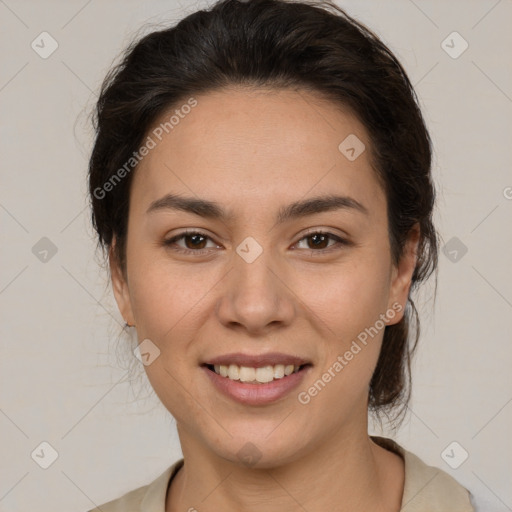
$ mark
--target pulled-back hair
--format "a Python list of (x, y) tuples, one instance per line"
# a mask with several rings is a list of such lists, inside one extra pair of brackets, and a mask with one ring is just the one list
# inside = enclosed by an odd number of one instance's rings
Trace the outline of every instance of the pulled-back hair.
[(195, 12), (168, 29), (153, 32), (132, 43), (125, 51), (122, 61), (110, 71), (104, 81), (94, 115), (96, 138), (89, 165), (89, 188), (92, 207), (92, 223), (98, 235), (98, 245), (107, 253), (115, 237), (114, 255), (122, 271), (126, 271), (126, 243), (130, 187), (136, 167), (107, 191), (104, 186), (129, 160), (143, 142), (156, 119), (175, 105), (199, 94), (232, 86), (288, 88), (313, 92), (354, 113), (367, 130), (371, 142), (369, 150), (372, 166), (386, 195), (390, 245), (393, 262), (398, 263), (411, 230), (417, 222), (420, 229), (417, 264), (413, 274), (408, 303), (402, 320), (398, 324), (386, 326), (380, 355), (369, 389), (369, 409), (375, 412), (403, 411), (410, 397), (410, 359), (419, 338), (419, 317), (411, 295), (419, 283), (427, 279), (437, 267), (438, 248), (437, 235), (432, 222), (435, 193), (431, 175), (431, 142), (412, 86), (403, 68), (392, 53), (374, 33), (332, 3), (296, 2), (281, 0), (222, 0), (209, 9)]

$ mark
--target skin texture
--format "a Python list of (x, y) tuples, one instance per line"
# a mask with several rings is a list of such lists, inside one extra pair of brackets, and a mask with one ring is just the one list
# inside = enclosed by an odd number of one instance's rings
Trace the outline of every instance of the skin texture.
[[(367, 397), (369, 383), (379, 355), (383, 329), (307, 404), (298, 403), (297, 392), (307, 390), (350, 346), (353, 340), (395, 304), (403, 307), (388, 324), (401, 320), (416, 262), (417, 234), (412, 234), (399, 266), (392, 265), (386, 211), (386, 197), (369, 162), (370, 142), (365, 128), (355, 117), (307, 91), (231, 88), (196, 96), (198, 105), (168, 133), (138, 166), (131, 189), (127, 245), (126, 279), (110, 253), (114, 295), (125, 321), (136, 326), (139, 341), (148, 338), (160, 348), (160, 356), (144, 369), (157, 395), (176, 420), (185, 462), (168, 490), (166, 512), (195, 508), (200, 511), (296, 511), (302, 506), (309, 511), (400, 510), (404, 472), (402, 459), (372, 442), (367, 435)], [(313, 364), (299, 389), (264, 407), (243, 405), (223, 396), (213, 387), (200, 365), (210, 358), (232, 352), (259, 354), (278, 351), (303, 357)], [(368, 216), (354, 209), (338, 209), (276, 223), (278, 208), (299, 200), (330, 194), (349, 196), (366, 206)], [(233, 215), (225, 222), (175, 210), (146, 211), (152, 202), (169, 193), (216, 201)], [(354, 161), (349, 161), (337, 147), (350, 134), (355, 134), (368, 148)], [(237, 247), (247, 236), (254, 237), (264, 252), (250, 264), (236, 253)], [(209, 237), (199, 246), (186, 238), (166, 247), (163, 242), (187, 229), (196, 229)], [(236, 453), (249, 441), (262, 453), (253, 467), (243, 466)], [(318, 249), (310, 237), (320, 229), (348, 240), (344, 246), (329, 238)], [(175, 248), (208, 251), (203, 254), (180, 254)], [(167, 112), (155, 125), (170, 116)]]

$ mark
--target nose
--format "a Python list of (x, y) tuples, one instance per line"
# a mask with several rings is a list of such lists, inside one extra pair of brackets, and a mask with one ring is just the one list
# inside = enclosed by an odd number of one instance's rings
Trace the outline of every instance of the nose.
[(296, 313), (295, 299), (291, 286), (289, 274), (287, 275), (284, 265), (278, 265), (278, 262), (272, 260), (272, 250), (264, 250), (254, 261), (250, 262), (237, 254), (233, 257), (233, 266), (223, 282), (224, 287), (218, 302), (216, 310), (220, 322), (227, 327), (243, 329), (253, 335), (262, 334), (279, 327), (290, 325)]

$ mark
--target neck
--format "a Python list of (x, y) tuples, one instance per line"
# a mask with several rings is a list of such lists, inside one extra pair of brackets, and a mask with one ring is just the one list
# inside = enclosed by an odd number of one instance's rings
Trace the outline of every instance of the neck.
[(309, 512), (369, 510), (384, 512), (394, 512), (400, 509), (403, 486), (403, 462), (400, 457), (375, 444), (364, 431), (350, 435), (339, 434), (314, 447), (306, 454), (288, 463), (265, 469), (245, 467), (214, 454), (178, 428), (184, 456), (185, 463), (174, 479), (167, 496), (166, 512), (185, 511), (195, 511), (205, 512), (221, 510), (228, 512), (243, 511), (252, 512), (264, 510), (270, 512), (283, 512), (305, 510)]

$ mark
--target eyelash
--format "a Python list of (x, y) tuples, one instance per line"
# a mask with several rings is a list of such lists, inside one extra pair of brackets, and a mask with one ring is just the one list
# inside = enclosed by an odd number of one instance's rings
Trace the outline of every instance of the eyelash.
[[(170, 248), (178, 253), (187, 254), (202, 255), (208, 253), (211, 249), (203, 249), (197, 250), (185, 249), (178, 246), (178, 248), (172, 246), (179, 240), (188, 236), (199, 235), (207, 239), (211, 240), (211, 238), (205, 234), (199, 231), (187, 230), (169, 239), (163, 241), (163, 245)], [(350, 245), (350, 242), (330, 232), (320, 230), (316, 230), (306, 234), (306, 235), (297, 242), (298, 243), (314, 235), (324, 235), (338, 243), (326, 249), (301, 249), (311, 251), (311, 253), (327, 253), (337, 249), (340, 246), (346, 246)]]

